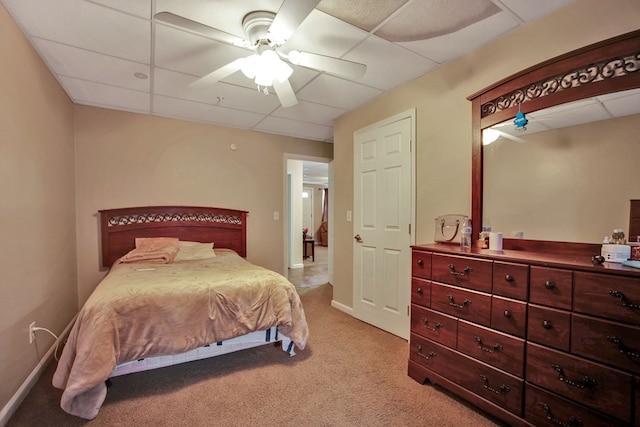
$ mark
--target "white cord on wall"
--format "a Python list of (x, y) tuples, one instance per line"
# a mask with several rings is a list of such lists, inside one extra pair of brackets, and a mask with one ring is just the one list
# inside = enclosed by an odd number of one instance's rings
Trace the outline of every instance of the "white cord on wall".
[(40, 330), (46, 331), (54, 337), (56, 341), (56, 345), (54, 353), (54, 358), (57, 362), (59, 360), (57, 354), (59, 344), (57, 335), (48, 329), (43, 327), (33, 327), (32, 330), (34, 332)]

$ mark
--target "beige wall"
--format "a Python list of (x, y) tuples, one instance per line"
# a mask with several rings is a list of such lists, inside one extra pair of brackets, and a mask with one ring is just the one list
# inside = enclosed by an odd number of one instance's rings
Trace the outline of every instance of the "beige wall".
[(466, 98), (487, 86), (518, 71), (568, 51), (639, 28), (640, 16), (640, 2), (636, 0), (617, 0), (606, 2), (599, 0), (575, 0), (575, 2), (540, 20), (507, 34), (486, 46), (394, 90), (338, 119), (334, 128), (334, 156), (335, 190), (334, 301), (350, 307), (353, 302), (352, 270), (353, 264), (353, 223), (345, 221), (345, 211), (353, 209), (353, 131), (412, 108), (417, 109), (416, 174), (416, 243), (427, 243), (433, 240), (433, 218), (444, 213), (470, 213), (471, 195), (471, 104)]
[(0, 212), (0, 267), (1, 274), (0, 321), (0, 410), (4, 407), (53, 343), (53, 338), (45, 332), (37, 332), (37, 344), (28, 344), (28, 326), (32, 321), (57, 333), (62, 332), (77, 311), (74, 178), (73, 105), (4, 9), (0, 4), (0, 138), (2, 152), (0, 156), (0, 194), (2, 198)]
[[(284, 265), (284, 215), (285, 153), (324, 158), (333, 158), (332, 144), (169, 119), (83, 106), (76, 106), (76, 153), (78, 284), (78, 300), (83, 303), (104, 274), (100, 269), (97, 210), (117, 207), (155, 205), (202, 205), (248, 210), (248, 260), (282, 273)], [(280, 211), (280, 221), (273, 221), (273, 211)], [(231, 143), (238, 145), (236, 152), (229, 149)]]

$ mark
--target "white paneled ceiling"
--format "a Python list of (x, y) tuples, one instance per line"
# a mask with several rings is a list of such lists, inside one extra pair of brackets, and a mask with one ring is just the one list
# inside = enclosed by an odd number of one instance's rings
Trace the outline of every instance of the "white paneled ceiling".
[(247, 13), (258, 10), (278, 13), (284, 0), (0, 0), (56, 77), (74, 103), (168, 117), (323, 141), (333, 141), (333, 120), (341, 115), (388, 91), (480, 46), (502, 34), (567, 4), (573, 0), (321, 0), (282, 47), (287, 52), (293, 49), (335, 57), (365, 64), (368, 69), (362, 78), (350, 79), (295, 65), (289, 81), (299, 102), (292, 107), (282, 108), (276, 94), (259, 94), (254, 83), (239, 72), (201, 89), (193, 89), (189, 84), (236, 59), (249, 55), (251, 51), (158, 21), (154, 17), (157, 12), (170, 12), (245, 39), (241, 21)]

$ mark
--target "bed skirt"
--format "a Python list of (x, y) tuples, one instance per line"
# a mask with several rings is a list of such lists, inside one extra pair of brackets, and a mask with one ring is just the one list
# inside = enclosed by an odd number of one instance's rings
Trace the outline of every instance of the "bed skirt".
[(282, 350), (286, 352), (291, 356), (295, 355), (294, 344), (289, 338), (279, 333), (275, 325), (269, 329), (262, 331), (257, 331), (222, 342), (214, 343), (185, 352), (180, 354), (150, 357), (120, 364), (116, 366), (110, 376), (113, 377), (165, 367), (192, 361), (204, 359), (238, 351), (272, 343), (282, 342)]

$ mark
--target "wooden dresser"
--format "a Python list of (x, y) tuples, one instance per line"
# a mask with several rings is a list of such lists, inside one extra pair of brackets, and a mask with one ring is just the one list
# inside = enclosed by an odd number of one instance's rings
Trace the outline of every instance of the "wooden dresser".
[(614, 264), (594, 265), (591, 261), (593, 247), (584, 253), (514, 250), (506, 250), (500, 253), (475, 248), (465, 251), (454, 245), (434, 244), (413, 246), (410, 356), (408, 364), (408, 375), (422, 384), (428, 380), (452, 392), (511, 425), (558, 426), (640, 426), (640, 270)]

